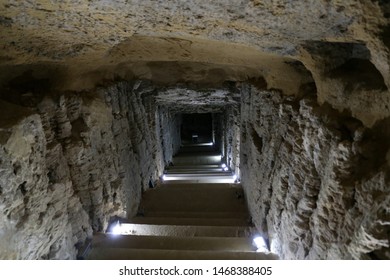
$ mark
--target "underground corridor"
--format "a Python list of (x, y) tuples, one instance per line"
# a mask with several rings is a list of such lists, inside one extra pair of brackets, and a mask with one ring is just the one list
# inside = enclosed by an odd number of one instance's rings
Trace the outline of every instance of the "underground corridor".
[(390, 2), (377, 0), (340, 1), (332, 0), (304, 1), (276, 0), (214, 1), (137, 1), (0, 1), (0, 260), (225, 259), (373, 260), (390, 258)]

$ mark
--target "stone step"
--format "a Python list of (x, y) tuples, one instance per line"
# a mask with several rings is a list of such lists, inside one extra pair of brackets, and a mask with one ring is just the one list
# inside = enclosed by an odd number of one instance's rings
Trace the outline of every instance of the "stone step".
[(178, 154), (189, 153), (218, 153), (218, 151), (213, 146), (209, 146), (203, 145), (205, 146), (197, 145), (199, 146), (193, 145), (191, 146), (182, 146), (180, 149)]
[(179, 155), (173, 158), (173, 163), (175, 166), (180, 165), (209, 165), (213, 164), (220, 165), (221, 163), (221, 156), (218, 154), (214, 154), (210, 153), (209, 155), (199, 155), (185, 154)]
[(213, 148), (203, 147), (195, 147), (193, 148), (180, 149), (174, 157), (175, 158), (182, 156), (209, 156), (216, 155), (220, 156), (221, 154), (220, 152)]
[(208, 165), (206, 164), (202, 165), (181, 165), (177, 166), (173, 165), (167, 167), (166, 170), (180, 170), (195, 169), (193, 170), (200, 169), (221, 169), (221, 165), (215, 164), (210, 164)]
[(185, 250), (218, 251), (255, 251), (256, 249), (252, 244), (252, 239), (243, 237), (188, 237), (166, 236), (149, 236), (127, 235), (98, 234), (94, 236), (92, 243), (92, 248), (102, 247), (107, 248), (118, 248), (141, 249), (172, 250)]
[(222, 170), (222, 168), (213, 168), (205, 169), (207, 168), (201, 169), (181, 169), (177, 168), (179, 169), (169, 169), (164, 172), (164, 174), (177, 173), (181, 174), (184, 173), (200, 174), (205, 173), (211, 173), (216, 172), (214, 173), (223, 172), (230, 172)]
[(208, 237), (249, 237), (253, 235), (256, 231), (254, 227), (248, 226), (211, 226), (189, 225), (166, 225), (144, 224), (122, 224), (122, 228), (125, 230), (126, 234), (136, 235), (153, 236), (168, 236), (195, 237), (199, 236)]
[(175, 157), (185, 154), (196, 154), (206, 156), (212, 154), (220, 154), (220, 151), (211, 146), (185, 146), (187, 147), (183, 147), (175, 154), (174, 158)]
[(250, 218), (249, 213), (245, 212), (177, 212), (173, 211), (169, 212), (169, 211), (165, 212), (161, 211), (149, 211), (142, 213), (144, 217), (160, 217), (183, 218), (192, 218), (215, 219), (227, 219), (231, 218), (247, 220)]
[(202, 192), (202, 193), (211, 191), (212, 192), (217, 192), (219, 193), (228, 191), (229, 192), (233, 190), (235, 191), (239, 191), (241, 192), (243, 190), (240, 184), (234, 183), (221, 183), (213, 184), (205, 183), (197, 184), (185, 183), (171, 184), (171, 182), (161, 182), (159, 186), (159, 187), (152, 189), (147, 190), (145, 193), (155, 190), (163, 191), (170, 190), (176, 190), (185, 192), (190, 191), (198, 192)]
[(112, 248), (95, 248), (91, 253), (88, 259), (93, 260), (275, 260), (279, 258), (272, 254), (268, 254), (256, 252), (236, 252), (214, 251), (203, 251), (181, 250), (164, 250), (142, 249)]
[(142, 199), (140, 209), (144, 211), (180, 211), (184, 212), (188, 211), (203, 212), (211, 211), (224, 212), (246, 212), (247, 208), (242, 189), (240, 188), (224, 188), (226, 189), (218, 188), (208, 188), (206, 192), (201, 189), (191, 188), (167, 188), (159, 187), (161, 188), (152, 189), (145, 192)]
[(173, 181), (173, 182), (177, 181), (181, 182), (186, 181), (184, 182), (190, 183), (187, 181), (191, 181), (191, 183), (234, 183), (236, 178), (233, 174), (220, 173), (218, 174), (164, 174), (163, 179), (165, 181)]
[(193, 184), (183, 183), (171, 184), (171, 182), (162, 182), (161, 184), (161, 188), (178, 189), (193, 189), (205, 192), (206, 191), (208, 191), (208, 189), (216, 190), (217, 189), (231, 189), (242, 190), (242, 186), (239, 184), (229, 183), (225, 183), (207, 184), (209, 183)]
[(248, 219), (236, 218), (199, 218), (195, 217), (191, 218), (177, 217), (135, 217), (124, 222), (127, 222), (125, 223), (145, 224), (168, 225), (191, 225), (226, 226), (248, 226), (250, 221)]
[(190, 142), (186, 142), (186, 140), (183, 140), (181, 147), (181, 148), (186, 147), (194, 147), (205, 146), (212, 147), (213, 145), (213, 143), (211, 142), (204, 142), (206, 141), (196, 143)]
[(235, 174), (232, 174), (232, 172), (228, 172), (218, 171), (216, 172), (203, 172), (199, 173), (195, 172), (168, 172), (164, 174), (166, 178), (171, 177), (180, 177), (184, 179), (187, 178), (195, 178), (199, 179), (213, 177), (231, 177)]
[(234, 177), (233, 176), (231, 177), (217, 177), (201, 178), (197, 178), (189, 179), (179, 178), (176, 180), (170, 180), (166, 181), (169, 182), (173, 184), (180, 184), (184, 183), (191, 184), (200, 184), (207, 183), (211, 184), (228, 183), (233, 183), (236, 181)]
[(243, 194), (243, 188), (238, 184), (206, 184), (208, 183), (200, 184), (191, 184), (183, 183), (174, 185), (168, 184), (163, 183), (160, 187), (149, 189), (142, 194), (145, 195), (173, 195), (171, 194), (180, 195), (185, 195), (189, 193), (194, 196), (204, 196), (209, 194), (229, 195), (239, 193)]
[(197, 176), (201, 176), (206, 175), (204, 176), (215, 175), (224, 175), (229, 176), (227, 175), (232, 175), (232, 172), (230, 171), (224, 171), (220, 168), (218, 169), (202, 169), (194, 170), (196, 169), (180, 170), (166, 170), (164, 174), (169, 174), (176, 175), (176, 173), (179, 177), (181, 175), (185, 176), (188, 175), (192, 176), (196, 175)]

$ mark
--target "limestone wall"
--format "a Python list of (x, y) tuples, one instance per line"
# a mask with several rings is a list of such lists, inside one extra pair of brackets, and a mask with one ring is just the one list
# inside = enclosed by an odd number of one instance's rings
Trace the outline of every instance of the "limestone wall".
[(73, 93), (45, 96), (39, 101), (35, 110), (5, 102), (0, 102), (0, 249), (0, 259), (72, 259), (76, 257), (77, 251), (75, 245), (84, 242), (95, 231), (105, 230), (110, 218), (114, 216), (132, 216), (136, 214), (142, 191), (152, 186), (162, 173), (165, 162), (169, 161), (178, 144), (168, 143), (163, 150), (164, 141), (160, 141), (160, 132), (174, 130), (173, 123), (175, 119), (169, 113), (156, 110), (152, 93), (154, 89), (151, 85), (140, 82), (133, 83), (121, 83), (89, 93)]
[(172, 156), (176, 154), (180, 148), (181, 144), (181, 114), (172, 112), (169, 108), (170, 107), (160, 106), (156, 112), (158, 115), (158, 135), (160, 135), (163, 159), (163, 163), (165, 163), (165, 165), (169, 165), (172, 160)]
[(341, 114), (328, 106), (319, 106), (315, 97), (306, 97), (296, 101), (291, 97), (284, 97), (278, 93), (258, 90), (254, 86), (244, 85), (243, 89), (241, 113), (242, 118), (241, 157), (242, 182), (253, 218), (255, 224), (269, 241), (272, 251), (287, 259), (346, 259), (389, 258), (390, 198), (389, 162), (390, 162), (388, 121), (379, 122), (371, 129), (364, 127), (361, 122), (345, 114)]
[(226, 163), (231, 169), (235, 171), (236, 174), (239, 178), (240, 170), (240, 121), (241, 123), (240, 114), (240, 106), (236, 105), (232, 105), (227, 107), (225, 111), (222, 115), (222, 126), (223, 134), (222, 134), (224, 145), (224, 155)]
[(1, 102), (1, 110), (0, 175), (0, 259), (44, 259), (48, 258), (61, 259), (75, 258), (76, 254), (75, 243), (83, 240), (92, 233), (87, 214), (83, 208), (72, 184), (71, 173), (61, 144), (45, 134), (45, 120), (40, 115), (29, 110), (9, 103)]

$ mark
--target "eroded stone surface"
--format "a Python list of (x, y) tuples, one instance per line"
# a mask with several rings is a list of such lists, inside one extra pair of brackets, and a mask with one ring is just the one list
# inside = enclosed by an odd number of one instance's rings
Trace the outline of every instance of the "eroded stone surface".
[[(147, 93), (155, 90), (152, 86), (138, 82), (133, 84), (123, 83), (89, 94), (70, 94), (44, 97), (37, 105), (37, 112), (5, 102), (1, 103), (2, 112), (0, 136), (0, 148), (1, 156), (0, 165), (1, 255), (1, 259), (72, 259), (76, 257), (77, 251), (75, 245), (91, 237), (92, 231), (105, 231), (110, 219), (116, 216), (134, 216), (137, 212), (138, 206), (143, 190), (153, 186), (167, 164), (179, 147), (178, 123), (179, 119), (165, 109), (158, 111), (154, 101)], [(162, 144), (160, 140), (160, 133), (165, 133)]]
[[(390, 85), (389, 46), (390, 7), (386, 1), (293, 1), (289, 0), (237, 1), (162, 1), (141, 0), (108, 2), (75, 0), (64, 3), (43, 0), (37, 1), (9, 1), (0, 2), (1, 47), (3, 51), (0, 62), (2, 95), (9, 95), (22, 89), (27, 91), (41, 87), (77, 90), (94, 88), (98, 84), (119, 79), (132, 80), (138, 78), (147, 79), (163, 84), (173, 84), (190, 82), (219, 85), (225, 81), (244, 81), (250, 78), (264, 78), (268, 89), (278, 89), (289, 95), (301, 94), (301, 88), (317, 86), (319, 102), (328, 103), (338, 110), (351, 110), (354, 116), (369, 126), (380, 120), (390, 116), (388, 89)], [(351, 67), (370, 72), (377, 72), (373, 77), (364, 77), (372, 80), (368, 87), (355, 86), (361, 79), (350, 80), (350, 76), (357, 76), (353, 71), (346, 75), (338, 73), (340, 69)], [(357, 47), (348, 52), (348, 45)], [(347, 61), (356, 57), (362, 61)], [(366, 65), (374, 70), (368, 71)]]
[[(0, 181), (1, 190), (0, 195), (1, 251), (0, 258), (5, 259), (39, 259), (43, 258), (58, 259), (65, 259), (74, 258), (76, 253), (75, 244), (79, 241), (85, 239), (91, 232), (87, 216), (81, 208), (80, 201), (74, 193), (69, 175), (69, 170), (61, 150), (58, 146), (49, 146), (45, 134), (40, 116), (26, 109), (10, 104), (1, 103), (2, 108), (12, 109), (20, 117), (24, 111), (24, 116), (2, 127), (1, 132), (2, 136), (0, 168), (1, 172)], [(50, 179), (48, 175), (49, 170), (59, 173), (55, 180)], [(3, 120), (8, 118), (6, 114)]]
[(389, 246), (390, 204), (389, 163), (385, 158), (389, 150), (388, 129), (376, 131), (365, 128), (358, 120), (341, 114), (326, 106), (319, 106), (313, 99), (305, 98), (299, 101), (283, 97), (279, 94), (258, 90), (252, 86), (247, 86), (243, 89), (241, 162), (242, 180), (255, 224), (269, 240), (272, 250), (287, 259), (342, 259), (389, 258)]

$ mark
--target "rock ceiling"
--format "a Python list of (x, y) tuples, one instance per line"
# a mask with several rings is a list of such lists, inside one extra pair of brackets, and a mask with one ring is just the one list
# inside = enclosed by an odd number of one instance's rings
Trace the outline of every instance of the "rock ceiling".
[[(369, 64), (377, 71), (385, 90), (390, 86), (389, 55), (389, 19), (390, 11), (388, 1), (365, 1), (313, 0), (307, 1), (273, 0), (210, 1), (206, 0), (191, 1), (183, 0), (164, 1), (144, 0), (101, 0), (89, 1), (83, 0), (51, 1), (47, 0), (23, 1), (0, 0), (0, 85), (2, 96), (18, 91), (36, 89), (37, 84), (45, 84), (44, 90), (84, 90), (116, 80), (147, 79), (162, 85), (173, 85), (177, 83), (195, 83), (207, 86), (221, 85), (225, 81), (242, 81), (253, 78), (265, 79), (267, 89), (276, 89), (286, 94), (298, 94), (302, 89), (315, 82), (320, 102), (328, 102), (342, 110), (344, 100), (333, 100), (321, 84), (324, 79), (324, 70), (330, 71), (339, 65), (326, 59), (344, 49), (344, 43), (362, 45), (367, 51)], [(377, 104), (384, 103), (381, 97)], [(355, 116), (360, 113), (353, 109)]]

